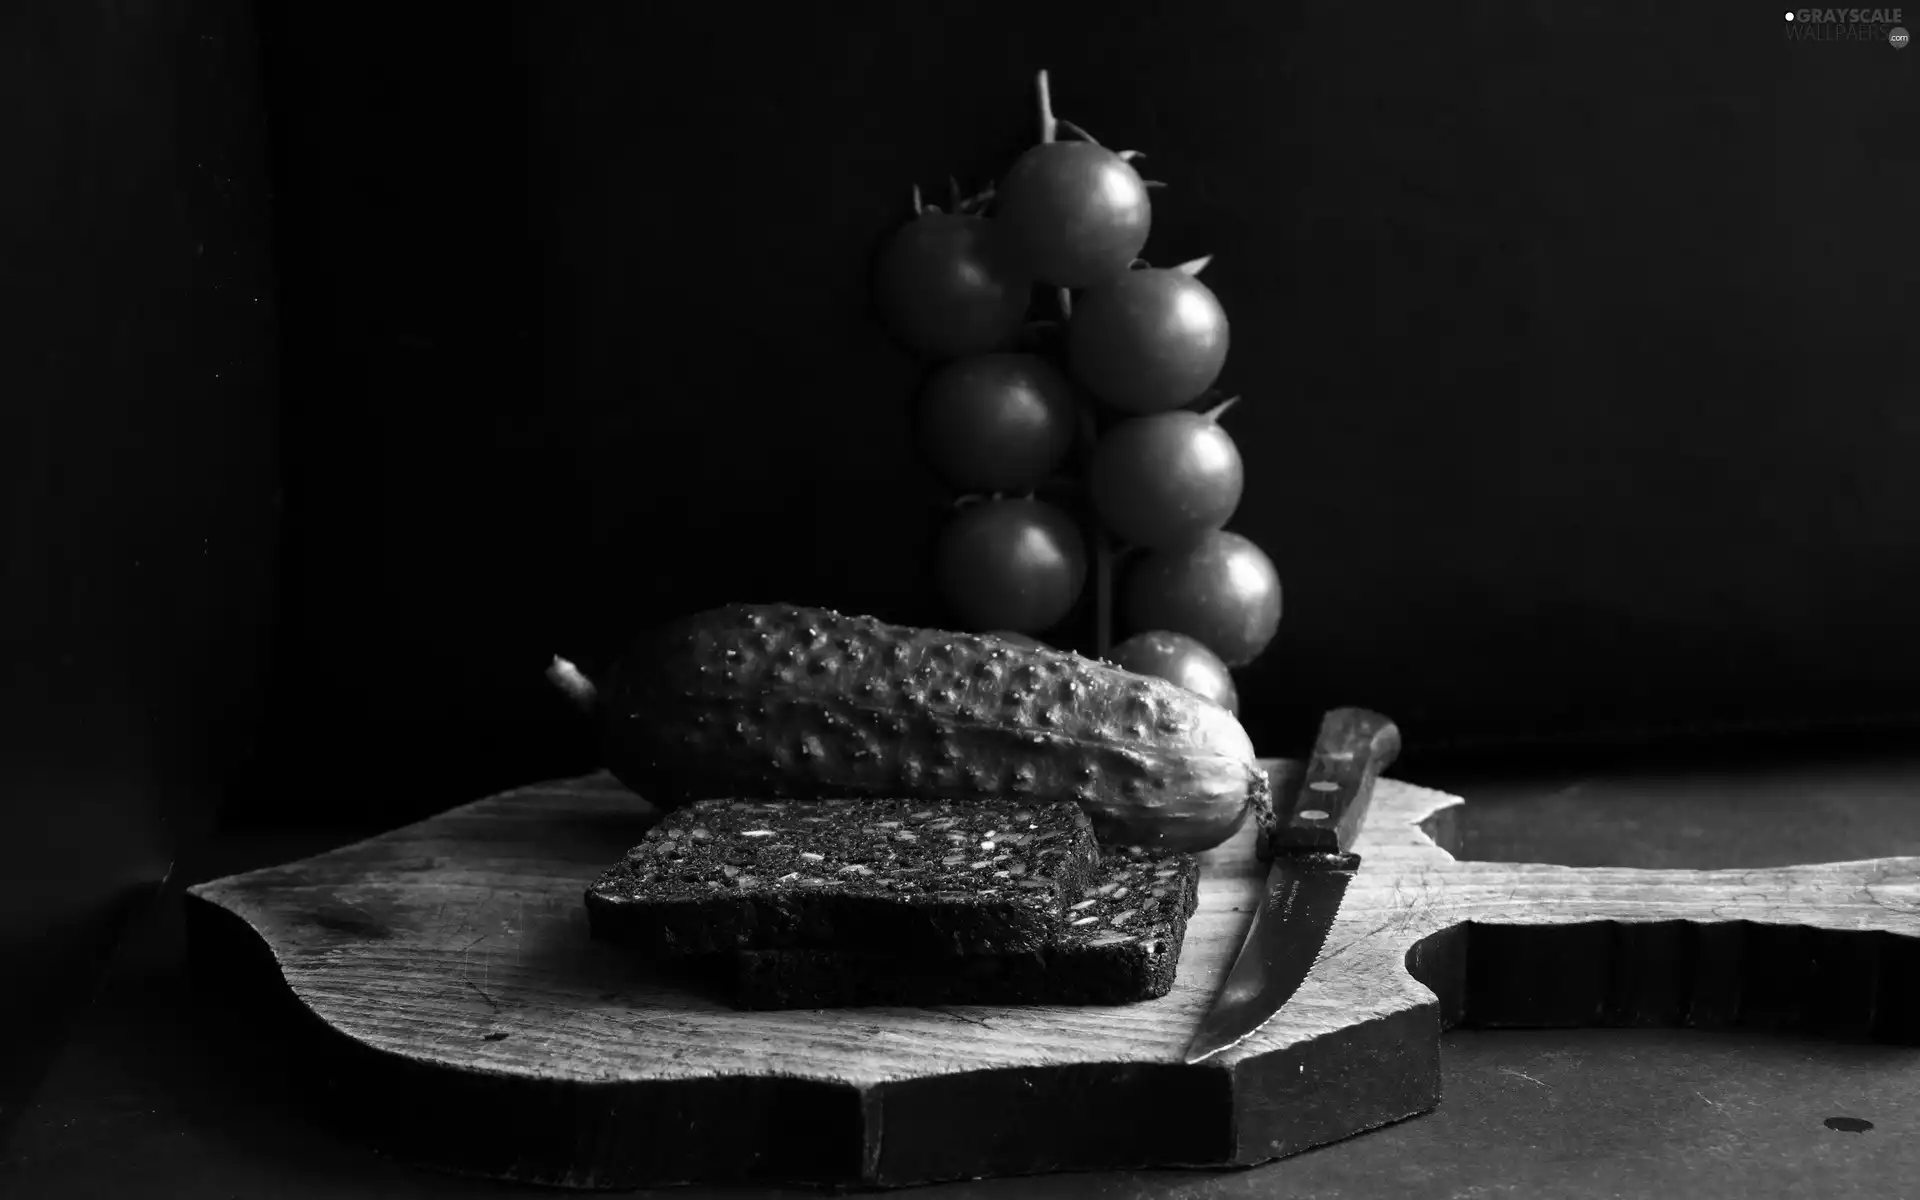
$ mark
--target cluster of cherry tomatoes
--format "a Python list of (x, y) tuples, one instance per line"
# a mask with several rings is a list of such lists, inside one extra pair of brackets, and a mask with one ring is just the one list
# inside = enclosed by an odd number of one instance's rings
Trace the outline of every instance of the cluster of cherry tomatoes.
[[(1230, 327), (1218, 298), (1198, 277), (1207, 260), (1156, 269), (1140, 258), (1151, 228), (1151, 186), (1132, 165), (1138, 153), (1111, 151), (1052, 114), (1045, 73), (1039, 76), (1042, 140), (1019, 158), (994, 188), (940, 210), (915, 199), (916, 214), (884, 247), (875, 270), (877, 306), (898, 339), (933, 365), (916, 403), (917, 442), (928, 464), (961, 497), (937, 540), (939, 590), (962, 626), (1030, 640), (1064, 622), (1088, 588), (1091, 552), (1097, 610), (1096, 652), (1124, 668), (1171, 680), (1238, 709), (1230, 668), (1247, 664), (1267, 647), (1281, 618), (1281, 588), (1272, 562), (1251, 540), (1223, 528), (1239, 505), (1245, 480), (1241, 456), (1219, 418), (1231, 404), (1212, 390), (1226, 359)], [(1028, 320), (1037, 287), (1058, 298), (1059, 321)], [(1108, 603), (1114, 598), (1129, 639), (1108, 647)], [(1115, 554), (1120, 560), (1119, 584), (1109, 596)], [(1085, 530), (1064, 505), (1087, 515)]]

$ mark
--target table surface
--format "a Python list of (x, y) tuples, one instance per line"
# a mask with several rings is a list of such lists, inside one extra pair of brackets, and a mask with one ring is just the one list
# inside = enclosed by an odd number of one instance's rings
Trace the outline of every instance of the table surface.
[[(929, 1200), (1130, 1197), (1200, 1200), (1311, 1195), (1321, 1199), (1419, 1197), (1920, 1197), (1920, 1048), (1850, 1044), (1740, 1032), (1545, 1030), (1452, 1032), (1443, 1039), (1444, 1100), (1436, 1112), (1270, 1165), (1238, 1172), (1129, 1172), (946, 1184), (900, 1192)], [(331, 1133), (299, 1110), (300, 1081), (276, 1069), (284, 1051), (263, 1031), (194, 1003), (183, 969), (177, 892), (135, 926), (108, 980), (0, 1149), (0, 1191), (9, 1196), (380, 1198), (553, 1195), (552, 1191), (443, 1176), (385, 1160)], [(1467, 797), (1466, 858), (1641, 867), (1730, 868), (1920, 854), (1920, 755), (1700, 768), (1480, 777), (1427, 772), (1413, 780)], [(220, 839), (185, 873), (188, 882), (303, 856), (346, 840), (337, 830)], [(680, 1198), (818, 1195), (803, 1191), (675, 1189), (647, 1194)]]

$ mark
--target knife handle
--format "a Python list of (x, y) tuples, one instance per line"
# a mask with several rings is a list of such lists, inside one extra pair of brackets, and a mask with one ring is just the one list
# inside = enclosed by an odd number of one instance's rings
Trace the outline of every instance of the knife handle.
[(1350, 706), (1325, 713), (1310, 760), (1273, 837), (1277, 850), (1346, 853), (1356, 838), (1370, 804), (1375, 780), (1392, 762), (1400, 749), (1400, 734), (1393, 722), (1381, 714)]

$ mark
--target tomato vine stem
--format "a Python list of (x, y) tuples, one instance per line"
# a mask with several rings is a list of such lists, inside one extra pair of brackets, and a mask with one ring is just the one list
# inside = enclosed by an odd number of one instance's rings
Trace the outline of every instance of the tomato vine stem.
[(1094, 516), (1094, 548), (1095, 628), (1095, 658), (1106, 660), (1112, 646), (1112, 612), (1114, 565), (1113, 548)]
[[(1085, 507), (1086, 535), (1093, 557), (1091, 586), (1094, 594), (1094, 658), (1105, 659), (1112, 646), (1113, 608), (1114, 547), (1093, 505), (1091, 489), (1087, 488), (1082, 497)], [(1097, 413), (1089, 403), (1081, 407), (1081, 429), (1085, 446), (1082, 464), (1090, 464), (1098, 436)]]
[(1048, 70), (1042, 69), (1037, 73), (1037, 93), (1039, 109), (1040, 143), (1052, 143), (1057, 139), (1058, 123), (1052, 109), (1050, 93)]
[[(1112, 623), (1114, 559), (1113, 548), (1088, 497), (1085, 528), (1093, 557), (1094, 623), (1094, 657), (1104, 659), (1112, 646)], [(1061, 124), (1053, 112), (1048, 71), (1042, 69), (1037, 73), (1036, 86), (1039, 116), (1040, 143), (1056, 142)], [(1082, 431), (1089, 459), (1098, 436), (1097, 413), (1090, 402), (1082, 402), (1080, 414)], [(1056, 291), (1062, 326), (1070, 322), (1073, 308), (1071, 289), (1063, 287)], [(1092, 138), (1081, 131), (1082, 137)]]

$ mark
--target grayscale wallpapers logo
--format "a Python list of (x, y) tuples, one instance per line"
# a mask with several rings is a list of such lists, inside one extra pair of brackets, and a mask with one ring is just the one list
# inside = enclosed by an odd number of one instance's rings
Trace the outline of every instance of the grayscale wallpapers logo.
[(1903, 10), (1899, 8), (1815, 8), (1786, 11), (1785, 16), (1787, 41), (1831, 41), (1884, 42), (1896, 49), (1905, 49), (1909, 40), (1908, 31), (1902, 26)]

